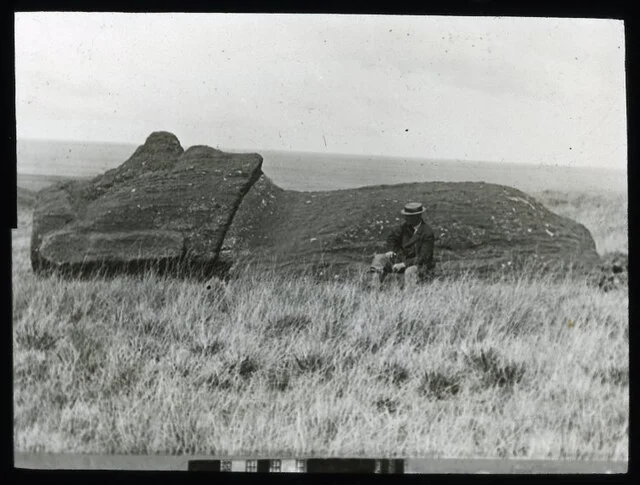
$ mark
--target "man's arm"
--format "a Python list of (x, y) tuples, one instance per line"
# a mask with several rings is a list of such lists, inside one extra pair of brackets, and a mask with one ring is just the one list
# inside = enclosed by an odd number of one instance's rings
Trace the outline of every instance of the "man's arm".
[(398, 253), (402, 248), (402, 227), (397, 227), (390, 232), (387, 237), (387, 246), (389, 250)]

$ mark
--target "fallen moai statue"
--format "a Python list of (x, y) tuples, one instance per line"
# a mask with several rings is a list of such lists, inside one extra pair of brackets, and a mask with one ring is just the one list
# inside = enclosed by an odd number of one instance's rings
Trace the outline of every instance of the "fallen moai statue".
[(229, 225), (243, 197), (261, 174), (262, 157), (257, 154), (230, 154), (205, 146), (195, 146), (184, 151), (175, 135), (165, 132), (153, 132), (123, 165), (87, 181), (70, 180), (44, 189), (38, 193), (34, 210), (31, 246), (31, 263), (35, 272), (44, 272), (54, 270), (76, 274), (94, 273), (139, 272), (147, 268), (181, 270), (190, 274), (201, 273), (205, 276), (221, 271), (217, 256)]
[(310, 272), (333, 277), (345, 272), (361, 272), (367, 269), (374, 253), (384, 251), (387, 231), (402, 223), (401, 208), (408, 201), (420, 201), (427, 209), (423, 219), (433, 228), (435, 235), (436, 274), (457, 274), (468, 272), (483, 274), (514, 270), (519, 272), (524, 266), (538, 270), (563, 268), (577, 270), (589, 270), (600, 261), (591, 234), (583, 225), (553, 213), (525, 193), (509, 187), (479, 182), (448, 183), (434, 182), (373, 186), (344, 190), (309, 192), (298, 192), (279, 188), (263, 175), (245, 197), (229, 229), (222, 251), (222, 257), (235, 267), (250, 266), (256, 269), (274, 269), (280, 272)]
[(487, 273), (522, 270), (523, 265), (539, 268), (577, 267), (592, 268), (600, 262), (590, 232), (581, 224), (553, 213), (521, 191), (500, 185), (470, 182), (460, 183), (434, 182), (376, 186), (334, 191), (302, 192), (281, 189), (261, 173), (262, 156), (255, 154), (230, 154), (201, 145), (184, 151), (175, 135), (156, 131), (119, 167), (88, 181), (67, 181), (40, 191), (34, 209), (31, 255), (32, 267), (37, 272), (56, 270), (80, 274), (88, 272), (139, 272), (146, 268), (182, 271), (187, 275), (224, 276), (248, 268), (258, 271), (273, 270), (286, 274), (309, 273), (324, 277), (365, 272), (375, 252), (383, 251), (386, 232), (402, 222), (399, 211), (407, 201), (420, 201), (427, 209), (424, 218), (435, 231), (436, 274)]

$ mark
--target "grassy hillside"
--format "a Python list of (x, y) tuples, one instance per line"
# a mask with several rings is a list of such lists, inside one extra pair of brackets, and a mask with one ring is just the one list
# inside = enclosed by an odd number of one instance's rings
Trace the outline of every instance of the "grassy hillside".
[[(302, 455), (401, 455), (405, 456), (570, 458), (627, 460), (629, 414), (627, 290), (602, 293), (578, 281), (551, 282), (525, 275), (514, 281), (490, 284), (469, 278), (438, 281), (407, 295), (392, 283), (382, 293), (366, 291), (358, 281), (321, 283), (246, 275), (225, 287), (154, 277), (109, 279), (86, 282), (34, 277), (29, 266), (30, 209), (22, 205), (13, 241), (14, 440), (18, 451), (110, 453), (182, 453)], [(575, 210), (579, 222), (605, 220), (610, 226), (606, 232), (588, 224), (601, 248), (621, 249), (626, 236), (625, 212), (578, 194), (566, 195), (555, 212)]]

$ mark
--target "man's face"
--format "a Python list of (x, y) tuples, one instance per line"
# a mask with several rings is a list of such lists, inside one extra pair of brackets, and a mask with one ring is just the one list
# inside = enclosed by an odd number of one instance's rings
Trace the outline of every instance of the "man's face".
[(406, 223), (412, 226), (413, 226), (417, 225), (420, 221), (421, 219), (421, 215), (419, 214), (417, 215), (404, 215)]

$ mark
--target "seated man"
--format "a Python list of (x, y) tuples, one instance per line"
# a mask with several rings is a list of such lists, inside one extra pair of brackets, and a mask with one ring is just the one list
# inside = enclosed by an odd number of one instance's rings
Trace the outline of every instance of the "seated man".
[(434, 233), (431, 227), (421, 218), (426, 209), (419, 203), (407, 203), (401, 213), (405, 219), (405, 223), (390, 233), (387, 239), (388, 252), (375, 255), (369, 271), (373, 273), (371, 282), (375, 288), (383, 282), (388, 273), (404, 273), (405, 288), (414, 287), (418, 281), (425, 278), (429, 271), (435, 267), (433, 255), (434, 249)]

